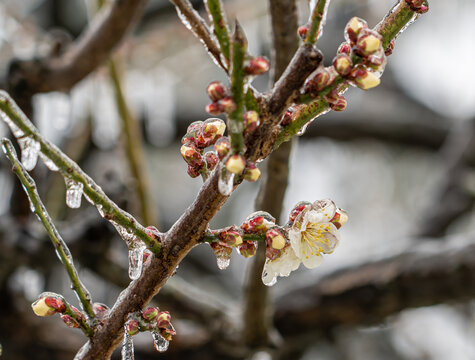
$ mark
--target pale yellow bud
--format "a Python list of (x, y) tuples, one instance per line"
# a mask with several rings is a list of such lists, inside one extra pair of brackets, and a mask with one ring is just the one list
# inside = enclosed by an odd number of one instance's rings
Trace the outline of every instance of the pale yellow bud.
[(370, 54), (375, 52), (380, 48), (381, 44), (381, 40), (377, 37), (373, 35), (369, 35), (362, 40), (362, 43), (366, 45), (364, 45), (364, 50), (365, 52)]
[(243, 171), (245, 167), (245, 161), (242, 155), (233, 155), (227, 160), (226, 165), (226, 169), (230, 172), (236, 174), (241, 174)]
[(367, 75), (363, 78), (358, 78), (357, 81), (358, 85), (361, 89), (366, 90), (373, 88), (379, 85), (380, 83), (380, 79), (372, 72), (367, 72)]
[(272, 238), (272, 248), (279, 250), (283, 249), (286, 243), (286, 242), (283, 236), (281, 235), (279, 235)]
[(56, 313), (55, 309), (47, 305), (45, 301), (45, 298), (40, 298), (32, 304), (32, 308), (34, 312), (37, 316), (45, 317), (46, 316), (50, 316)]

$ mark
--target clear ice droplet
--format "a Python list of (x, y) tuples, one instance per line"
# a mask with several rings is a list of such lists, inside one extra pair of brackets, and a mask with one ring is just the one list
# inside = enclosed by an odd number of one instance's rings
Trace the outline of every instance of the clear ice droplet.
[(156, 332), (152, 332), (152, 336), (154, 344), (154, 348), (159, 352), (164, 352), (168, 349), (169, 345), (169, 341), (164, 338), (160, 333)]
[(21, 137), (23, 138), (18, 138), (18, 142), (21, 149), (21, 161), (27, 171), (33, 170), (35, 168), (40, 150), (41, 145), (31, 137)]
[(277, 280), (277, 276), (273, 275), (275, 276), (271, 278), (265, 269), (262, 274), (262, 278), (261, 278), (264, 284), (264, 285), (268, 286), (272, 286), (276, 284)]
[(123, 344), (121, 352), (122, 360), (134, 360), (134, 347), (132, 337), (127, 332), (127, 330), (125, 330)]
[(45, 165), (48, 169), (54, 172), (58, 171), (58, 168), (55, 163), (44, 154), (41, 152), (40, 151), (39, 155), (41, 159)]
[(218, 189), (221, 194), (225, 196), (229, 196), (232, 192), (234, 183), (234, 174), (230, 172), (223, 169), (220, 173), (218, 184)]
[(19, 138), (24, 136), (24, 132), (5, 114), (6, 113), (1, 112), (0, 113), (0, 114), (2, 118), (9, 127), (11, 131), (15, 138)]
[(142, 242), (135, 244), (131, 249), (130, 247), (128, 256), (129, 264), (129, 276), (131, 280), (135, 280), (139, 278), (142, 272), (143, 264), (143, 254), (146, 247)]
[(228, 268), (230, 264), (230, 257), (224, 256), (218, 256), (217, 259), (217, 265), (220, 270), (224, 270)]
[(81, 204), (81, 200), (83, 192), (83, 184), (75, 181), (74, 180), (69, 178), (65, 178), (66, 185), (67, 189), (66, 194), (66, 203), (68, 207), (73, 208), (79, 208)]

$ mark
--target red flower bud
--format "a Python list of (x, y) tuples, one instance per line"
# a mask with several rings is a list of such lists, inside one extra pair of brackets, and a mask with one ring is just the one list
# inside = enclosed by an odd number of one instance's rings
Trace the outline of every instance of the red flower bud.
[(209, 151), (204, 154), (204, 157), (207, 165), (207, 169), (210, 171), (211, 171), (215, 168), (219, 161), (218, 155), (213, 151)]
[(129, 320), (126, 324), (126, 330), (128, 335), (132, 336), (138, 333), (139, 331), (139, 323), (135, 320)]
[(180, 149), (180, 152), (184, 160), (189, 164), (194, 164), (199, 163), (201, 159), (202, 161), (202, 156), (193, 143), (187, 143), (183, 145), (182, 145)]
[(66, 306), (62, 300), (62, 299), (55, 297), (51, 297), (51, 296), (45, 298), (45, 304), (50, 307), (54, 309), (58, 312), (62, 313), (66, 310)]
[(223, 138), (218, 139), (214, 146), (220, 160), (224, 159), (226, 157), (230, 150), (230, 141), (228, 137), (221, 137)]
[(336, 71), (342, 76), (346, 76), (351, 72), (353, 64), (350, 57), (348, 55), (344, 54), (340, 54), (335, 57), (333, 61), (333, 65)]
[(332, 110), (337, 111), (343, 111), (345, 110), (347, 106), (347, 102), (345, 98), (343, 96), (339, 96), (338, 100), (336, 102), (330, 103), (330, 106)]
[(236, 110), (237, 106), (234, 100), (230, 97), (226, 97), (218, 101), (218, 105), (221, 112), (224, 112), (228, 114), (233, 112)]
[(265, 236), (266, 238), (266, 242), (268, 247), (270, 247), (274, 249), (280, 250), (284, 248), (286, 244), (286, 240), (284, 236), (281, 231), (275, 228), (272, 228), (267, 231)]
[(155, 240), (159, 240), (160, 238), (160, 233), (158, 229), (154, 226), (149, 226), (145, 228), (145, 230), (146, 234), (151, 238)]
[(201, 121), (195, 121), (188, 126), (187, 131), (187, 132), (183, 137), (181, 141), (182, 144), (189, 143), (194, 143), (198, 135), (198, 133), (202, 126), (203, 122)]
[(296, 218), (308, 205), (312, 205), (312, 203), (307, 201), (301, 201), (294, 206), (290, 213), (289, 218), (289, 222), (290, 226), (294, 222)]
[(66, 310), (66, 306), (60, 295), (50, 292), (46, 292), (41, 294), (40, 294), (39, 298), (31, 305), (34, 312), (37, 316), (50, 316), (58, 312), (62, 313)]
[(224, 121), (218, 118), (211, 118), (204, 121), (204, 122), (198, 134), (198, 140), (197, 142), (200, 148), (205, 148), (212, 145), (221, 137), (222, 137), (226, 128)]
[(224, 243), (229, 246), (235, 246), (240, 245), (243, 241), (241, 234), (238, 230), (233, 227), (230, 228), (219, 233), (219, 239)]
[(298, 33), (301, 39), (304, 40), (305, 40), (306, 36), (308, 32), (308, 27), (305, 25), (303, 25), (298, 28)]
[(246, 258), (248, 258), (254, 256), (256, 252), (257, 246), (256, 248), (256, 243), (253, 241), (246, 241), (244, 242), (238, 246), (238, 250), (241, 255)]
[(75, 319), (68, 315), (61, 315), (61, 318), (66, 325), (71, 328), (79, 328), (80, 326), (79, 324)]
[(318, 92), (330, 84), (332, 80), (332, 76), (330, 72), (327, 68), (323, 68), (319, 70), (305, 82), (304, 87), (304, 92), (314, 97), (318, 96)]
[(269, 62), (265, 57), (261, 56), (254, 58), (245, 63), (244, 68), (244, 72), (248, 75), (261, 75), (268, 71), (270, 67), (270, 63)]
[(293, 111), (289, 111), (289, 110), (285, 112), (280, 123), (281, 126), (285, 126), (290, 124), (292, 121), (293, 115)]
[(267, 231), (271, 227), (275, 225), (275, 218), (268, 213), (263, 211), (258, 211), (249, 215), (246, 219), (241, 226), (245, 233), (263, 233)]
[(395, 42), (393, 41), (395, 40), (391, 40), (390, 44), (388, 46), (385, 50), (385, 55), (387, 56), (391, 55), (394, 49)]
[(326, 95), (325, 96), (325, 100), (330, 104), (335, 103), (339, 100), (340, 96), (338, 93), (339, 92), (335, 89), (334, 88), (331, 92)]
[(412, 10), (420, 14), (424, 13), (428, 11), (428, 7), (426, 1), (422, 0), (406, 0), (406, 2)]
[(214, 102), (212, 103), (211, 103), (206, 106), (205, 111), (211, 115), (215, 116), (219, 115), (224, 111), (222, 107), (219, 103), (215, 102)]
[(365, 20), (361, 19), (357, 17), (353, 17), (347, 24), (345, 28), (345, 37), (348, 43), (354, 46), (356, 42), (359, 34), (362, 29), (366, 29), (368, 26)]
[(249, 111), (244, 114), (244, 134), (250, 133), (254, 131), (260, 124), (259, 114), (255, 111)]
[(212, 81), (208, 86), (206, 91), (212, 102), (216, 102), (221, 99), (225, 97), (227, 93), (226, 87), (220, 82), (216, 81)]
[(196, 178), (196, 177), (200, 176), (201, 173), (200, 172), (202, 168), (203, 167), (197, 167), (190, 165), (188, 165), (187, 171), (188, 175), (192, 178)]
[(277, 258), (281, 252), (281, 251), (269, 246), (267, 246), (266, 249), (266, 258), (270, 260), (273, 260)]
[(160, 311), (156, 319), (157, 327), (161, 328), (162, 329), (169, 329), (171, 324), (171, 316), (169, 312), (167, 311)]
[(345, 54), (349, 56), (351, 55), (352, 48), (351, 50), (351, 45), (346, 42), (343, 42), (339, 47), (337, 51), (337, 54)]
[(151, 321), (155, 319), (159, 313), (160, 311), (158, 308), (154, 307), (148, 307), (147, 309), (142, 312), (142, 317), (146, 320)]
[(99, 320), (101, 320), (105, 318), (109, 311), (109, 307), (107, 305), (100, 303), (93, 303), (93, 311), (96, 316)]

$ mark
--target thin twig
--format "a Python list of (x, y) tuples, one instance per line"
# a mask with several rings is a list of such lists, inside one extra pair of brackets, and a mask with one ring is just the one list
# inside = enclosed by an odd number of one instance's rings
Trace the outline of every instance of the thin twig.
[(214, 33), (219, 42), (221, 51), (225, 58), (228, 60), (230, 59), (230, 46), (229, 31), (227, 22), (226, 17), (223, 10), (222, 1), (220, 0), (206, 0), (205, 2), (208, 12), (213, 23), (213, 27)]
[(92, 307), (91, 295), (80, 280), (78, 273), (74, 265), (72, 256), (68, 247), (57, 230), (39, 196), (36, 185), (33, 179), (18, 160), (15, 150), (10, 140), (4, 138), (1, 141), (3, 150), (13, 166), (13, 171), (18, 177), (21, 182), (33, 208), (34, 212), (39, 218), (43, 224), (63, 265), (65, 267), (72, 284), (72, 288), (76, 293), (80, 301), (85, 312), (92, 319), (96, 318)]
[(23, 132), (25, 136), (29, 136), (41, 145), (41, 152), (55, 164), (60, 170), (63, 176), (70, 178), (79, 183), (83, 183), (83, 191), (87, 198), (96, 205), (107, 220), (112, 221), (116, 223), (144, 242), (150, 250), (156, 254), (159, 254), (161, 250), (161, 244), (156, 240), (151, 238), (147, 235), (143, 226), (129, 214), (118, 207), (88, 175), (73, 161), (63, 153), (58, 148), (43, 137), (32, 123), (27, 118), (6, 92), (0, 90), (0, 109), (11, 122)]
[(310, 27), (306, 36), (305, 42), (309, 44), (316, 44), (317, 39), (321, 32), (324, 25), (328, 4), (331, 2), (328, 0), (318, 0), (313, 9), (310, 18)]

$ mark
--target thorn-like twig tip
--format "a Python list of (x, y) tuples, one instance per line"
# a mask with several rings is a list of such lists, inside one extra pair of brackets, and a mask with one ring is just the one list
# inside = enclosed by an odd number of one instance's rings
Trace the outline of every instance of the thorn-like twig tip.
[(233, 36), (233, 42), (242, 44), (246, 44), (247, 43), (247, 39), (246, 36), (242, 27), (237, 19), (235, 19), (235, 24)]

